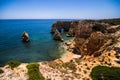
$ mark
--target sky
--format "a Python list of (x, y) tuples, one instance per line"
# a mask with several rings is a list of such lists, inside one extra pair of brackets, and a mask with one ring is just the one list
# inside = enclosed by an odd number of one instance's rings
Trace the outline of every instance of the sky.
[(0, 19), (99, 19), (116, 18), (120, 18), (120, 0), (0, 0)]

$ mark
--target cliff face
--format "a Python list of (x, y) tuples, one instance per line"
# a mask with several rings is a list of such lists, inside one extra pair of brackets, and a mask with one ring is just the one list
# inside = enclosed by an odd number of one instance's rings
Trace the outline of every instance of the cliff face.
[(75, 53), (77, 53), (83, 55), (81, 56), (86, 55), (100, 55), (101, 51), (100, 53), (101, 50), (100, 50), (103, 45), (104, 47), (107, 40), (108, 40), (106, 36), (107, 33), (114, 32), (118, 30), (115, 30), (120, 28), (118, 27), (119, 28), (115, 28), (114, 31), (112, 31), (113, 29), (109, 28), (110, 26), (109, 24), (105, 23), (101, 22), (103, 23), (97, 22), (99, 21), (84, 20), (82, 21), (70, 21), (68, 22), (64, 21), (66, 22), (59, 21), (53, 24), (52, 28), (51, 29), (53, 32), (55, 28), (56, 29), (57, 29), (61, 32), (62, 29), (66, 29), (64, 30), (68, 31), (67, 36), (74, 36), (75, 38), (74, 42), (75, 42), (74, 54)]
[(70, 28), (71, 24), (71, 21), (58, 21), (54, 23), (51, 28), (51, 33), (54, 34), (53, 39), (55, 40), (62, 41), (63, 43), (63, 39), (61, 34), (59, 34), (63, 31), (68, 32)]
[(63, 21), (65, 22), (61, 21), (59, 21), (55, 22), (52, 26), (51, 31), (51, 33), (55, 33), (56, 28), (59, 32), (61, 32), (63, 28), (64, 31), (69, 31), (70, 26), (71, 22), (69, 21)]
[(75, 33), (75, 40), (74, 40), (76, 44), (75, 45), (75, 49), (77, 49), (78, 53), (79, 53), (83, 56), (84, 55), (91, 55), (93, 54), (101, 48), (104, 44), (106, 40), (104, 33), (105, 33), (108, 26), (106, 24), (90, 21), (83, 21), (79, 22), (79, 23), (76, 28)]
[(75, 36), (75, 34), (77, 30), (78, 27), (79, 29), (79, 25), (81, 21), (72, 21), (71, 24), (69, 31), (68, 30), (68, 35), (71, 36)]

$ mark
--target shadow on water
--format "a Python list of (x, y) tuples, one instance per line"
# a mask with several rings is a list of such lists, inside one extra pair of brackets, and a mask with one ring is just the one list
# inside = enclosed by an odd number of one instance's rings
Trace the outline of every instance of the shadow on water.
[(30, 46), (31, 42), (32, 41), (27, 42), (23, 42), (22, 40), (22, 44), (23, 44), (25, 48), (30, 48), (31, 44)]

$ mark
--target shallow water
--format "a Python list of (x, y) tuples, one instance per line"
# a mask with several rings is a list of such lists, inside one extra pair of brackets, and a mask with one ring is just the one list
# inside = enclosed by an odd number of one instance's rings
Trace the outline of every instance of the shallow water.
[[(50, 33), (50, 28), (53, 23), (58, 20), (0, 20), (0, 65), (1, 65), (5, 63), (10, 60), (15, 60), (23, 62), (28, 62), (43, 61), (47, 61), (52, 60), (58, 58), (63, 54), (64, 50), (60, 49), (59, 46), (60, 42), (56, 41), (55, 42), (52, 38), (52, 35)], [(21, 36), (24, 31), (28, 32), (28, 33), (30, 37), (30, 42), (28, 43), (23, 43), (21, 40)], [(62, 34), (65, 40), (70, 39), (68, 38), (64, 36), (66, 35)]]

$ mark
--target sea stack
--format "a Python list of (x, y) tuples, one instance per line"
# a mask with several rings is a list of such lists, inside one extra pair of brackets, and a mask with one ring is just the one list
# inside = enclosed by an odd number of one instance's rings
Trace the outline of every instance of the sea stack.
[(59, 31), (56, 29), (56, 30), (53, 37), (54, 40), (62, 41), (63, 42), (64, 41)]
[(27, 32), (23, 32), (22, 37), (22, 41), (25, 42), (29, 42), (30, 41), (29, 36)]

